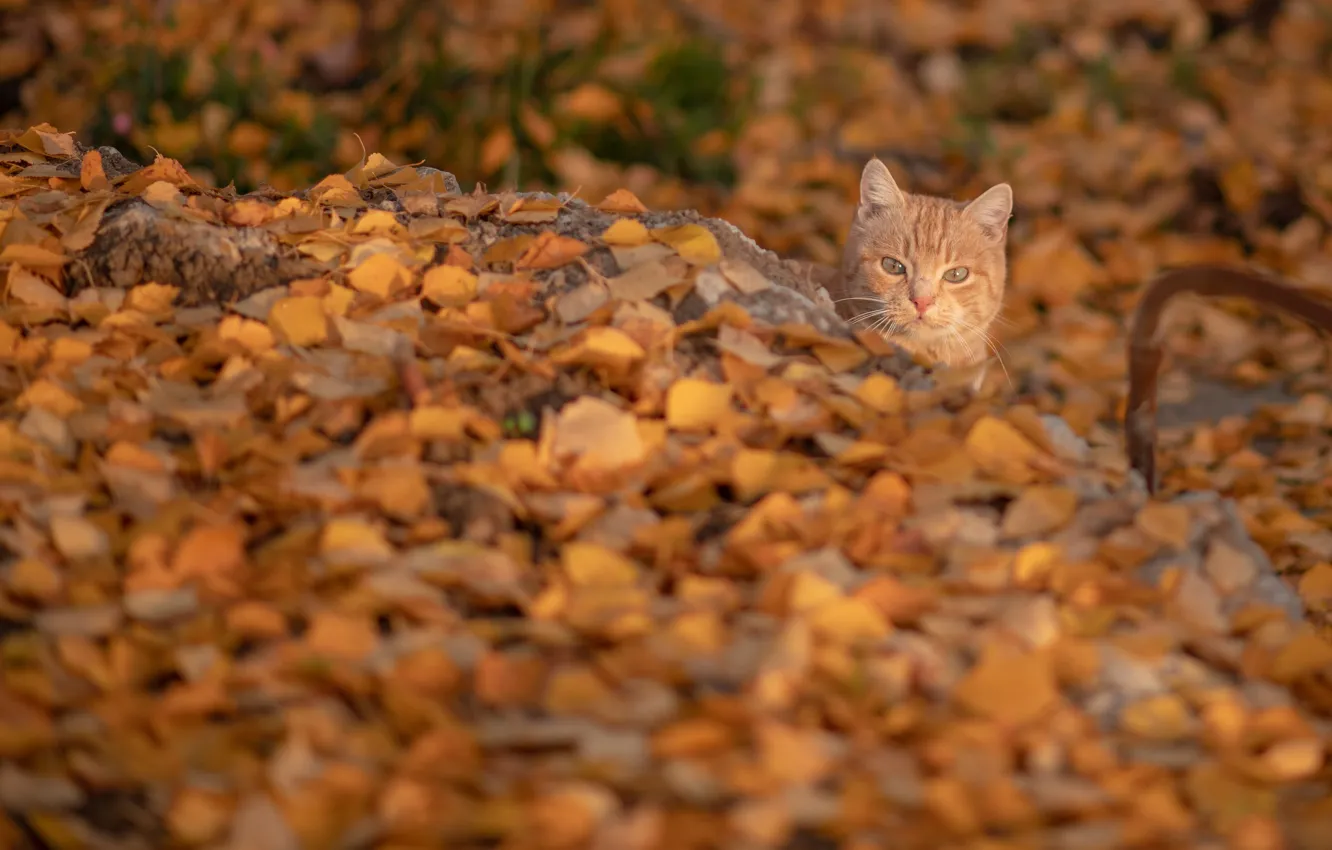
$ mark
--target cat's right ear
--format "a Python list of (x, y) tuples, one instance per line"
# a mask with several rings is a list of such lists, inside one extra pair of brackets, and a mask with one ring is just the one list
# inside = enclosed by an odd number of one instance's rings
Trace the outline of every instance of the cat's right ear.
[(862, 212), (878, 209), (894, 209), (902, 207), (905, 202), (904, 197), (884, 163), (877, 158), (872, 158), (864, 167), (861, 177), (859, 207)]

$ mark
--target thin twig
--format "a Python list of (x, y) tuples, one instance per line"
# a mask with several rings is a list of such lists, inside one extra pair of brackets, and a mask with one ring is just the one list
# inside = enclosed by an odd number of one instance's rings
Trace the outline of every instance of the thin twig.
[(1165, 271), (1149, 283), (1134, 313), (1128, 341), (1128, 373), (1129, 383), (1124, 422), (1127, 455), (1130, 467), (1142, 475), (1150, 493), (1155, 494), (1158, 486), (1155, 458), (1157, 378), (1162, 357), (1162, 345), (1157, 333), (1166, 302), (1179, 293), (1188, 292), (1204, 296), (1242, 297), (1264, 306), (1276, 307), (1321, 329), (1332, 331), (1332, 305), (1317, 299), (1293, 285), (1250, 270), (1223, 266), (1201, 265)]

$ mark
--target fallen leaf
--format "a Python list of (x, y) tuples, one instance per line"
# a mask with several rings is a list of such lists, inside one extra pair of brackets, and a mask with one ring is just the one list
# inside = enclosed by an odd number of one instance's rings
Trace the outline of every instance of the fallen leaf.
[(608, 284), (611, 297), (619, 300), (634, 301), (650, 299), (680, 282), (680, 278), (675, 275), (662, 263), (652, 262), (637, 265), (622, 274), (608, 280)]
[(1035, 722), (1054, 708), (1060, 697), (1049, 661), (1040, 655), (1020, 652), (991, 644), (983, 648), (981, 656), (972, 669), (956, 684), (952, 698), (967, 711), (1011, 727), (1025, 726)]
[(1066, 488), (1055, 486), (1034, 486), (1024, 490), (1005, 511), (1001, 529), (1002, 534), (1009, 539), (1032, 536), (1047, 535), (1058, 531), (1071, 521), (1077, 509), (1078, 499), (1074, 492)]
[(692, 224), (684, 224), (671, 227), (657, 228), (649, 231), (653, 239), (674, 249), (688, 264), (696, 266), (705, 266), (714, 264), (722, 260), (721, 249), (712, 233), (702, 225)]
[(613, 191), (594, 207), (603, 212), (625, 214), (645, 214), (650, 212), (632, 192), (621, 188)]
[(110, 554), (110, 542), (105, 531), (85, 518), (70, 516), (53, 516), (50, 522), (52, 542), (63, 557), (70, 560), (76, 560), (100, 557)]
[(729, 409), (732, 393), (731, 387), (699, 379), (682, 379), (671, 385), (666, 398), (666, 419), (672, 428), (680, 430), (707, 430), (715, 428)]
[(430, 268), (425, 274), (422, 283), (422, 295), (428, 300), (442, 307), (461, 307), (475, 299), (478, 291), (478, 277), (471, 272), (451, 265), (441, 265)]
[(613, 469), (638, 463), (644, 459), (646, 450), (633, 415), (597, 398), (584, 397), (565, 405), (556, 418), (552, 450), (557, 457), (574, 457), (580, 465), (593, 468)]
[(386, 254), (373, 254), (348, 273), (348, 281), (355, 290), (372, 294), (383, 300), (390, 300), (395, 294), (410, 287), (412, 282), (412, 273), (393, 257)]
[(561, 236), (549, 231), (545, 231), (538, 235), (525, 251), (515, 262), (515, 269), (552, 269), (568, 264), (587, 252), (592, 247), (579, 240)]
[(276, 335), (287, 344), (299, 346), (313, 346), (327, 341), (329, 332), (329, 322), (324, 310), (322, 298), (313, 296), (296, 296), (282, 299), (273, 304), (268, 316), (268, 323)]

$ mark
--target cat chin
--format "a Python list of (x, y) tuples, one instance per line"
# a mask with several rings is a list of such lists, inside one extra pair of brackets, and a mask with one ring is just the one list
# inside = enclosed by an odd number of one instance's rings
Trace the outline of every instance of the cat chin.
[(938, 326), (917, 322), (911, 322), (901, 326), (903, 332), (902, 335), (920, 343), (929, 344), (942, 341), (948, 336), (948, 328), (944, 326)]

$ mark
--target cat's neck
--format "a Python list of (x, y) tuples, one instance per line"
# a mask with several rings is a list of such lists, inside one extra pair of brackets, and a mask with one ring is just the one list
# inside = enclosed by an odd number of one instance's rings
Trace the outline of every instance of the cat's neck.
[(930, 362), (942, 363), (951, 367), (968, 367), (977, 365), (987, 360), (990, 355), (987, 338), (974, 330), (956, 330), (953, 334), (924, 341), (915, 339), (909, 336), (896, 336), (890, 337), (894, 343), (914, 354), (922, 356)]

